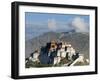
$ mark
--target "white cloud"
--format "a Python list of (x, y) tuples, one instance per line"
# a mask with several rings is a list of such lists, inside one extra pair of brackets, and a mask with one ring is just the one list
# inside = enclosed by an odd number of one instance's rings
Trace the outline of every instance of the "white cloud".
[(76, 32), (88, 32), (89, 28), (88, 27), (88, 23), (85, 22), (85, 20), (79, 17), (75, 17), (77, 18), (74, 18), (72, 22), (72, 26), (73, 26)]
[(48, 19), (48, 28), (53, 31), (55, 31), (57, 29), (56, 25), (56, 21), (53, 19)]

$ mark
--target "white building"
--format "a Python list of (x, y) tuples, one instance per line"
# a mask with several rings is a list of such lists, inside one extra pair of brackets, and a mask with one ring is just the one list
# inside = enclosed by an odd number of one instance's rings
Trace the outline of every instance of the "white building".
[(84, 63), (84, 58), (83, 54), (79, 54), (79, 57), (78, 62)]
[(54, 56), (54, 60), (53, 65), (59, 64), (61, 60), (61, 57), (57, 57), (59, 56), (55, 57)]
[(67, 51), (68, 53), (68, 60), (72, 60), (72, 56), (75, 55), (75, 49), (74, 49), (71, 47), (69, 47)]
[[(75, 49), (70, 45), (72, 44), (66, 44), (66, 43), (62, 45), (62, 48), (57, 51), (57, 56), (59, 56), (65, 58), (68, 53), (68, 59), (71, 60), (72, 60), (72, 56), (75, 55)], [(67, 47), (67, 50), (65, 50), (65, 47)]]
[(33, 55), (32, 61), (34, 62), (39, 61), (39, 58), (38, 58), (40, 54), (37, 52), (36, 51)]

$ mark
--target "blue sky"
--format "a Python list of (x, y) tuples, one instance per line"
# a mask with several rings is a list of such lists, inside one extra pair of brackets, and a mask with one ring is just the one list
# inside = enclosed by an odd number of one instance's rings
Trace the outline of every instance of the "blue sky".
[(89, 32), (89, 16), (87, 15), (82, 15), (76, 14), (78, 15), (70, 14), (62, 14), (46, 13), (39, 13), (29, 12), (25, 12), (25, 27), (26, 31), (25, 29), (26, 40), (29, 39), (33, 38), (42, 34), (46, 32), (54, 31), (55, 32), (67, 32), (74, 29), (75, 30), (78, 32)]
[(27, 12), (25, 13), (26, 23), (35, 22), (42, 22), (40, 21), (44, 22), (43, 21), (45, 22), (49, 19), (55, 19), (55, 20), (63, 22), (63, 21), (67, 21), (71, 20), (76, 17), (81, 17), (82, 18), (87, 22), (89, 22), (89, 16), (87, 15), (80, 15), (66, 14), (58, 14), (44, 13), (35, 13), (31, 12)]

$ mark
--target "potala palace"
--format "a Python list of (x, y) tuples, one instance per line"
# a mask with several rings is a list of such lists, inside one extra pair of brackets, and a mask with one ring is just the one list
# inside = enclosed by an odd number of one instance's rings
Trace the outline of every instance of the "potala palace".
[[(89, 64), (89, 59), (85, 59), (84, 56), (84, 54), (76, 53), (76, 51), (70, 43), (62, 42), (64, 41), (58, 42), (52, 41), (48, 43), (47, 43), (45, 47), (43, 47), (45, 48), (41, 47), (41, 50), (35, 49), (37, 50), (30, 54), (31, 55), (27, 58), (26, 59), (25, 61), (27, 65), (30, 61), (36, 64), (36, 63), (39, 64), (46, 65), (43, 63), (41, 63), (40, 56), (41, 58), (44, 53), (45, 57), (49, 58), (48, 59), (46, 64), (49, 65), (49, 64), (53, 66), (51, 67), (56, 66), (69, 66), (80, 65)], [(45, 59), (41, 59), (44, 60), (45, 62)]]

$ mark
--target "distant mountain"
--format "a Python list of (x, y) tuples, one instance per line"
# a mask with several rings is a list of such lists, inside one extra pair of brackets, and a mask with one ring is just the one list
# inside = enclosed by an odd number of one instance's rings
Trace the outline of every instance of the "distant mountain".
[(40, 49), (42, 47), (40, 46), (45, 46), (47, 42), (50, 42), (52, 40), (58, 41), (62, 40), (62, 41), (70, 43), (73, 47), (74, 49), (75, 47), (76, 52), (78, 52), (84, 54), (85, 58), (89, 58), (89, 33), (78, 33), (73, 31), (73, 32), (70, 33), (66, 32), (59, 33), (53, 32), (44, 33), (43, 35), (39, 36), (25, 42), (25, 57), (27, 57), (33, 52), (37, 49)]

